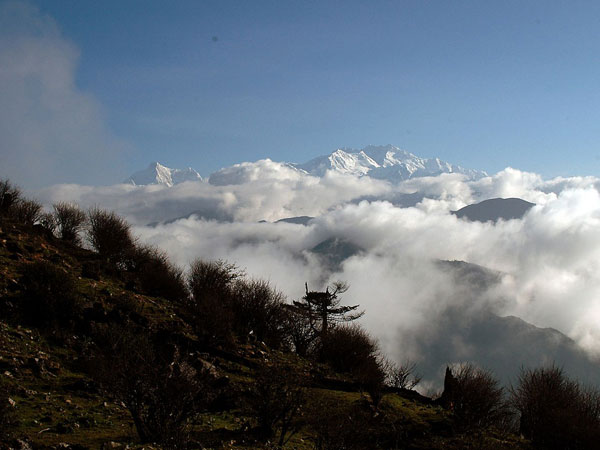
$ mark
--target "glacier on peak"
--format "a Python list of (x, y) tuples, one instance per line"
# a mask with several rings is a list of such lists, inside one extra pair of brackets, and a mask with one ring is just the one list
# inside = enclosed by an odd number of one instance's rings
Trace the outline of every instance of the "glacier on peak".
[(153, 184), (164, 185), (169, 187), (187, 181), (202, 181), (202, 178), (198, 172), (189, 167), (185, 169), (171, 169), (157, 162), (152, 162), (146, 169), (136, 172), (123, 182), (127, 184), (140, 185), (149, 185)]

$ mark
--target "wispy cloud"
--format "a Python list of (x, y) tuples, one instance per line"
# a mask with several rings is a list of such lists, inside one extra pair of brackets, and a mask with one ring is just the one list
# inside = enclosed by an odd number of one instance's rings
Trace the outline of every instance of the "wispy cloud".
[(3, 2), (0, 6), (0, 120), (0, 135), (1, 175), (28, 187), (38, 187), (58, 182), (100, 183), (115, 176), (120, 170), (119, 163), (121, 154), (126, 150), (126, 145), (112, 135), (105, 125), (100, 104), (89, 94), (84, 92), (77, 86), (76, 73), (79, 55), (78, 49), (68, 40), (62, 36), (59, 28), (53, 19), (42, 14), (36, 7), (24, 2)]

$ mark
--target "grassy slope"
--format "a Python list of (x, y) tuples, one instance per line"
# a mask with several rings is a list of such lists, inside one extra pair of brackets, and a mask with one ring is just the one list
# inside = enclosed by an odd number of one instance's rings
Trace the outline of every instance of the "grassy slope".
[[(118, 279), (105, 276), (98, 280), (81, 277), (83, 263), (95, 260), (95, 255), (91, 252), (64, 244), (36, 229), (0, 223), (0, 293), (2, 308), (0, 319), (0, 380), (9, 387), (10, 397), (14, 402), (13, 413), (17, 423), (10, 431), (10, 436), (0, 437), (0, 449), (15, 438), (24, 439), (35, 448), (52, 448), (61, 443), (69, 443), (72, 447), (99, 448), (109, 442), (128, 444), (135, 449), (137, 436), (127, 409), (101, 393), (86, 373), (81, 362), (85, 344), (80, 336), (53, 336), (22, 325), (14, 311), (20, 291), (19, 272), (22, 265), (41, 259), (52, 261), (76, 276), (79, 297), (88, 306), (100, 304), (108, 312), (115, 307), (115, 301), (122, 293), (132, 297), (138, 306), (137, 311), (147, 320), (149, 329), (158, 329), (166, 325), (190, 339), (194, 339), (192, 331), (167, 301), (128, 292)], [(252, 387), (255, 368), (270, 358), (284, 358), (309, 375), (307, 411), (321, 404), (332, 403), (342, 407), (367, 404), (367, 395), (360, 392), (349, 391), (342, 375), (332, 373), (325, 367), (262, 347), (241, 345), (231, 352), (215, 352), (209, 358), (219, 372), (229, 378), (232, 389), (243, 390)], [(389, 392), (384, 398), (380, 407), (387, 417), (392, 417), (412, 441), (410, 448), (432, 449), (491, 448), (529, 448), (515, 436), (495, 435), (490, 432), (475, 436), (452, 435), (450, 414), (438, 407)], [(200, 415), (196, 428), (200, 440), (212, 448), (261, 448), (267, 444), (255, 442), (247, 431), (254, 422), (242, 409), (232, 409)], [(314, 448), (313, 437), (306, 426), (290, 440), (286, 448)]]

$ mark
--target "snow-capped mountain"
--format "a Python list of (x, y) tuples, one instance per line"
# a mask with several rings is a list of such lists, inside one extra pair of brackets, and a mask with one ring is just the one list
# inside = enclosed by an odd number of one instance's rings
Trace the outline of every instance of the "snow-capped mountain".
[[(488, 175), (483, 171), (468, 169), (442, 161), (438, 158), (422, 158), (392, 145), (385, 146), (368, 146), (361, 150), (339, 149), (328, 155), (320, 156), (302, 164), (281, 162), (277, 162), (267, 159), (254, 162), (245, 162), (226, 167), (210, 175), (209, 183), (215, 185), (230, 185), (271, 178), (283, 178), (287, 179), (308, 174), (319, 177), (323, 176), (329, 171), (360, 177), (365, 176), (389, 181), (394, 183), (417, 177), (434, 176), (446, 173), (456, 173), (465, 175), (470, 179), (477, 179)], [(190, 168), (184, 169), (171, 169), (153, 161), (147, 169), (137, 172), (124, 182), (137, 185), (160, 184), (170, 186), (186, 181), (198, 181), (203, 180), (198, 172)]]
[(152, 162), (146, 169), (136, 172), (123, 183), (138, 185), (160, 184), (170, 187), (176, 184), (188, 181), (202, 181), (202, 178), (198, 172), (191, 168), (183, 169), (172, 169), (162, 165), (157, 162)]
[(303, 164), (295, 164), (297, 168), (316, 176), (323, 176), (329, 169), (337, 172), (359, 176), (367, 175), (371, 177), (396, 182), (416, 177), (433, 176), (445, 173), (457, 173), (466, 175), (468, 178), (475, 179), (487, 176), (486, 172), (468, 169), (442, 161), (438, 158), (422, 158), (392, 145), (386, 146), (368, 146), (361, 150), (345, 149), (338, 149), (331, 154), (318, 157)]

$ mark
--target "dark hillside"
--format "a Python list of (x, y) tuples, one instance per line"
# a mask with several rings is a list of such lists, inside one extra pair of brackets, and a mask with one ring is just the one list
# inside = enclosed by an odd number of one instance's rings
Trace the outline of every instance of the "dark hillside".
[(485, 200), (476, 204), (466, 206), (458, 210), (452, 212), (459, 218), (464, 218), (473, 221), (485, 222), (490, 221), (495, 222), (499, 220), (521, 219), (535, 204), (526, 201), (518, 198), (497, 198)]
[[(392, 387), (376, 380), (380, 362), (367, 344), (365, 357), (373, 366), (348, 357), (335, 359), (340, 372), (332, 370), (325, 353), (309, 346), (303, 357), (277, 329), (296, 337), (297, 328), (282, 328), (287, 316), (283, 315), (272, 321), (278, 327), (261, 329), (255, 302), (262, 302), (260, 311), (283, 312), (277, 296), (267, 285), (247, 283), (231, 264), (201, 263), (194, 267), (198, 282), (202, 282), (203, 308), (200, 312), (188, 305), (191, 300), (168, 300), (161, 296), (151, 296), (138, 269), (139, 256), (120, 256), (118, 262), (59, 239), (40, 226), (26, 226), (5, 219), (0, 226), (0, 448), (276, 448), (278, 443), (287, 448), (410, 448), (415, 449), (528, 448), (527, 443), (497, 427), (466, 431), (456, 426), (452, 412), (411, 391)], [(219, 311), (224, 317), (233, 314), (232, 326), (224, 331), (220, 323), (214, 324), (214, 332), (207, 333), (212, 306), (235, 304), (255, 321), (250, 330), (231, 311)], [(210, 270), (231, 275), (228, 286), (208, 286)], [(357, 345), (370, 337), (347, 328)], [(328, 332), (332, 338), (346, 326), (341, 325)]]

